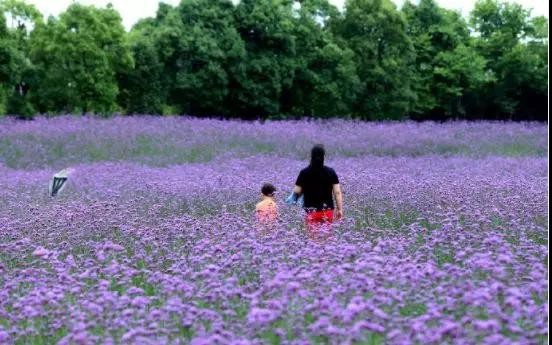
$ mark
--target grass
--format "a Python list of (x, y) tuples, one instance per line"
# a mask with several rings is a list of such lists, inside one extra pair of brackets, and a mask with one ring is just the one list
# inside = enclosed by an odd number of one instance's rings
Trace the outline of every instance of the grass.
[(390, 230), (399, 231), (405, 227), (416, 222), (420, 215), (418, 211), (414, 210), (396, 210), (390, 207), (384, 211), (378, 210), (371, 206), (366, 206), (360, 210), (360, 212), (354, 216), (355, 222), (354, 228), (358, 231), (362, 231), (367, 227)]
[(124, 295), (127, 289), (126, 288), (124, 285), (119, 283), (117, 279), (111, 277), (109, 290), (112, 291), (116, 292), (120, 295)]
[(445, 248), (447, 247), (437, 245), (433, 249), (433, 254), (436, 262), (439, 267), (441, 267), (447, 263), (455, 263), (455, 253), (453, 249), (451, 248)]
[(177, 322), (178, 332), (179, 338), (186, 340), (188, 340), (188, 341), (192, 339), (195, 333), (192, 327), (183, 325), (179, 322)]
[(236, 315), (239, 319), (243, 319), (247, 316), (249, 309), (249, 305), (246, 303), (242, 302), (239, 298), (234, 298), (230, 303), (233, 310), (235, 311)]
[[(208, 200), (191, 197), (186, 199), (168, 196), (157, 196), (147, 193), (135, 193), (140, 197), (147, 199), (149, 202), (143, 204), (144, 207), (141, 211), (145, 213), (151, 213), (153, 210), (158, 218), (159, 219), (170, 217), (175, 217), (185, 215), (201, 218), (210, 217), (220, 214), (221, 210), (221, 205), (212, 203)], [(162, 205), (152, 210), (149, 206), (151, 205)]]
[(390, 209), (384, 213), (377, 216), (374, 220), (377, 227), (385, 229), (399, 229), (403, 226), (413, 224), (419, 216), (419, 213), (416, 211), (397, 211)]
[(523, 139), (518, 139), (512, 142), (501, 143), (497, 144), (489, 144), (484, 146), (484, 151), (490, 154), (512, 157), (535, 156), (546, 156), (547, 152), (546, 147), (540, 147), (532, 144), (530, 139), (522, 138)]
[(532, 231), (527, 234), (527, 237), (535, 243), (535, 244), (548, 246), (548, 231), (544, 232), (545, 231), (540, 232), (536, 231)]
[(260, 335), (260, 338), (266, 342), (266, 344), (275, 345), (279, 345), (281, 342), (280, 336), (276, 334), (273, 330), (265, 330), (267, 331), (263, 331)]
[(20, 325), (22, 329), (33, 330), (29, 333), (17, 338), (14, 344), (17, 345), (40, 345), (55, 344), (69, 333), (68, 329), (65, 326), (55, 330), (51, 329), (51, 322), (48, 318), (40, 317), (30, 320), (24, 320)]
[(309, 312), (305, 314), (304, 318), (304, 322), (306, 326), (313, 324), (315, 322), (315, 318), (313, 314)]
[(256, 271), (248, 271), (241, 274), (240, 275), (238, 279), (238, 283), (241, 287), (242, 286), (253, 283), (254, 284), (259, 282), (260, 281), (260, 277), (258, 272)]
[(399, 310), (400, 315), (404, 317), (413, 317), (420, 316), (426, 313), (427, 311), (427, 306), (423, 303), (410, 303), (408, 304), (407, 304)]
[(23, 160), (25, 157), (25, 148), (19, 146), (14, 142), (9, 139), (10, 138), (4, 137), (6, 138), (0, 138), (0, 162), (3, 162), (6, 166), (11, 168), (24, 167)]
[(14, 345), (42, 345), (55, 344), (65, 336), (69, 332), (65, 329), (62, 329), (59, 334), (52, 336), (46, 336), (42, 334), (28, 335), (20, 337), (15, 341)]
[[(123, 141), (115, 138), (104, 138), (94, 141), (79, 141), (75, 136), (51, 138), (28, 134), (21, 134), (0, 138), (0, 161), (9, 168), (22, 169), (45, 167), (59, 167), (73, 164), (90, 163), (106, 161), (128, 161), (158, 166), (164, 166), (176, 164), (207, 162), (212, 160), (216, 155), (216, 146), (220, 143), (198, 143), (194, 145), (180, 144), (171, 138), (156, 137), (152, 135), (141, 134)], [(270, 152), (270, 147), (261, 142), (251, 146), (249, 152), (256, 149), (263, 153)], [(225, 151), (227, 146), (221, 145)]]
[[(173, 138), (139, 134), (122, 142), (107, 138), (91, 142), (77, 142), (78, 138), (74, 134), (64, 138), (25, 134), (17, 134), (0, 138), (0, 160), (9, 167), (21, 169), (38, 166), (52, 166), (63, 164), (122, 160), (139, 162), (155, 165), (207, 162), (214, 159), (218, 154), (228, 150), (237, 152), (241, 155), (278, 153), (296, 158), (303, 154), (298, 148), (304, 147), (303, 143), (286, 143), (281, 147), (267, 139), (249, 137), (245, 134), (224, 139), (222, 143), (189, 143), (177, 141)], [(412, 251), (417, 251), (426, 243), (427, 235), (442, 225), (428, 220), (420, 220), (421, 214), (415, 210), (380, 206), (367, 206), (354, 215), (355, 226), (359, 231), (369, 227), (384, 229), (391, 234), (395, 231), (403, 231), (405, 227), (417, 222), (425, 229), (412, 237)], [(451, 145), (427, 141), (413, 147), (367, 147), (362, 149), (350, 149), (336, 148), (340, 156), (355, 157), (371, 154), (381, 156), (418, 156), (430, 154), (449, 155), (476, 155), (475, 148), (463, 145)], [(210, 217), (220, 213), (222, 205), (213, 205), (207, 201), (192, 198), (188, 200), (165, 198), (161, 195), (164, 207), (155, 211), (160, 218), (185, 214), (195, 217)], [(164, 304), (162, 288), (150, 283), (145, 270), (149, 263), (142, 259), (136, 262), (136, 269), (142, 271), (126, 282), (111, 276), (109, 289), (122, 295), (132, 286), (143, 289), (146, 296), (152, 297), (151, 307)], [(54, 344), (67, 334), (67, 329), (49, 330), (49, 320), (27, 321), (19, 329), (29, 329), (36, 326), (36, 333), (18, 338), (16, 344)], [(480, 147), (482, 153), (516, 157), (527, 156), (541, 156), (547, 154), (542, 148), (528, 140), (511, 142)], [(279, 344), (294, 337), (290, 319), (278, 319), (257, 336), (267, 344)], [(435, 246), (432, 251), (433, 257), (438, 266), (456, 262), (454, 248)], [(195, 336), (194, 328), (182, 324), (178, 316), (174, 314), (172, 327), (178, 331), (169, 336), (188, 342)], [(0, 253), (0, 261), (9, 269), (33, 264), (36, 260), (30, 254), (22, 259), (12, 257), (10, 253)], [(399, 314), (406, 318), (420, 316), (427, 312), (427, 304), (412, 302), (399, 308)], [(246, 270), (238, 274), (239, 286), (259, 284), (260, 279), (259, 273), (253, 270)], [(246, 318), (250, 307), (236, 298), (224, 306), (233, 310), (240, 321)], [(384, 335), (367, 332), (363, 338), (355, 341), (356, 345), (376, 345), (385, 343)], [(71, 251), (77, 261), (94, 254), (90, 245), (73, 245)], [(117, 227), (106, 232), (118, 243), (128, 243), (136, 240)], [(522, 233), (535, 244), (548, 245), (548, 232)], [(148, 256), (163, 256), (162, 250), (146, 244), (143, 249)], [(219, 302), (197, 301), (199, 307), (221, 310)], [(331, 344), (331, 339), (324, 336), (311, 336), (312, 344)], [(126, 245), (126, 252), (112, 255), (127, 255), (132, 258), (140, 247), (135, 245)], [(301, 320), (307, 328), (317, 320), (314, 314), (306, 313)], [(538, 306), (545, 303), (549, 296), (533, 294), (532, 299)], [(173, 242), (174, 250), (181, 250), (187, 255), (184, 242), (179, 238)], [(23, 283), (18, 288), (17, 294), (23, 295), (32, 288), (32, 283)], [(67, 294), (64, 298), (64, 303), (70, 305), (78, 304), (75, 295)], [(102, 338), (108, 331), (100, 326), (89, 330)], [(489, 272), (481, 270), (474, 273), (476, 279), (487, 280)], [(506, 221), (496, 217), (491, 221), (493, 227), (506, 226)], [(125, 330), (109, 330), (116, 341), (121, 339)], [(87, 286), (95, 286), (99, 281), (95, 279), (86, 279)], [(0, 326), (10, 327), (8, 320), (0, 318)], [(230, 204), (228, 211), (235, 213), (240, 210)], [(476, 310), (474, 314), (479, 318), (485, 318), (485, 314)], [(538, 223), (547, 224), (547, 218), (540, 217)], [(363, 297), (370, 298), (373, 293), (367, 292)], [(171, 261), (163, 261), (163, 265), (170, 266)], [(520, 241), (519, 235), (510, 241)], [(210, 329), (210, 324), (206, 321), (205, 328)], [(466, 314), (462, 308), (455, 311)], [(243, 207), (253, 209), (253, 204)], [(29, 157), (39, 157), (36, 161)], [(99, 237), (92, 242), (100, 242)], [(466, 221), (462, 215), (462, 222)]]
[(546, 290), (543, 296), (541, 296), (533, 291), (532, 296), (532, 298), (535, 303), (539, 306), (541, 306), (546, 302), (547, 302), (549, 298), (548, 293)]
[(364, 336), (362, 340), (356, 341), (353, 342), (353, 345), (377, 345), (384, 344), (385, 342), (385, 338), (383, 335), (376, 333), (369, 332)]
[(311, 336), (310, 339), (312, 344), (319, 345), (324, 345), (329, 344), (331, 343), (329, 337), (325, 336)]
[[(277, 153), (282, 156), (298, 159), (304, 159), (304, 148), (310, 145), (296, 137), (292, 142), (281, 144), (276, 143), (273, 138), (253, 136), (246, 133), (233, 133), (216, 140), (208, 136), (188, 138), (184, 135), (180, 137), (150, 133), (139, 133), (123, 139), (107, 136), (100, 138), (85, 135), (69, 134), (62, 136), (54, 136), (41, 133), (17, 133), (0, 138), (0, 160), (6, 167), (19, 169), (68, 166), (74, 164), (107, 161), (129, 161), (156, 166), (190, 163), (209, 162), (222, 153), (234, 152), (239, 156), (247, 156), (255, 154), (270, 154)], [(417, 157), (427, 155), (439, 155), (446, 156), (457, 155), (478, 157), (492, 155), (515, 157), (535, 156), (542, 157), (547, 155), (547, 148), (530, 137), (514, 137), (499, 143), (474, 143), (470, 145), (459, 143), (445, 143), (429, 140), (421, 141), (415, 145), (381, 146), (367, 145), (361, 148), (335, 147), (333, 149), (337, 155), (345, 157), (360, 157), (368, 155), (396, 157), (400, 156)]]
[[(284, 333), (284, 338), (288, 341), (295, 339), (295, 335), (292, 328), (290, 323), (286, 319), (279, 318), (271, 323), (270, 329), (262, 331), (260, 334), (260, 339), (265, 340), (267, 344), (276, 345), (281, 344), (282, 338), (278, 333)], [(281, 332), (276, 332), (277, 329)]]
[(131, 284), (136, 287), (141, 288), (146, 296), (152, 296), (156, 295), (156, 289), (154, 285), (148, 282), (148, 278), (145, 273), (139, 273), (131, 278)]
[[(31, 254), (24, 256), (15, 256), (10, 253), (6, 252), (0, 252), (0, 263), (4, 265), (8, 269), (13, 269), (30, 266), (34, 259)], [(1, 276), (0, 281), (2, 281)]]

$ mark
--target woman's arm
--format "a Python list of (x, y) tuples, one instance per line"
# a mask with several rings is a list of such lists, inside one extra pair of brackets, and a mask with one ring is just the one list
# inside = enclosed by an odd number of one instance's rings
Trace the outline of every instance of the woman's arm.
[(343, 198), (342, 191), (340, 185), (341, 184), (334, 184), (333, 187), (333, 192), (336, 202), (336, 218), (339, 219), (343, 218)]

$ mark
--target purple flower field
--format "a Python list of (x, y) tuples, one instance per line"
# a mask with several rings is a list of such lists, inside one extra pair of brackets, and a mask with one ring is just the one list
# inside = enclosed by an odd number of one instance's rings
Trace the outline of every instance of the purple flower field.
[[(498, 344), (548, 344), (548, 170), (546, 125), (527, 123), (367, 123), (348, 121), (315, 122), (295, 121), (257, 123), (160, 117), (123, 117), (105, 120), (70, 116), (24, 122), (0, 118), (0, 344)], [(311, 145), (322, 142), (328, 150), (327, 164), (337, 171), (344, 191), (345, 217), (325, 240), (306, 236), (301, 209), (283, 204), (300, 169), (305, 166)], [(263, 182), (271, 182), (278, 188), (279, 222), (273, 230), (259, 230), (252, 215)], [(48, 183), (53, 174), (64, 168), (73, 168), (67, 186), (56, 198), (48, 197)]]

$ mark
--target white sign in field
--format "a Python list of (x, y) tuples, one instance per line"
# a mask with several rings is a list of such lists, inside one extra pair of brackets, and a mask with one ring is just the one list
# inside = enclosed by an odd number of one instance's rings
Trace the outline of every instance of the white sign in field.
[(57, 195), (62, 191), (65, 186), (69, 176), (72, 171), (72, 169), (64, 169), (57, 173), (56, 173), (50, 181), (49, 186), (49, 195), (53, 197)]

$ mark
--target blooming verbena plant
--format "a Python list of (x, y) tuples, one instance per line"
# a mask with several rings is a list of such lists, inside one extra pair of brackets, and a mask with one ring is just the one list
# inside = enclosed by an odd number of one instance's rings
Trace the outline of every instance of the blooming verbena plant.
[[(285, 122), (249, 123), (179, 118), (132, 117), (106, 120), (64, 117), (24, 122), (0, 119), (0, 344), (492, 344), (546, 344), (548, 333), (548, 238), (546, 125), (524, 123), (429, 123)], [(346, 218), (334, 226), (330, 235), (319, 241), (305, 234), (302, 210), (284, 203), (287, 192), (279, 193), (279, 222), (268, 231), (259, 231), (253, 215), (262, 182), (272, 182), (280, 191), (290, 191), (313, 143), (324, 142), (328, 150), (327, 164), (337, 170), (344, 192)], [(55, 197), (48, 196), (48, 183), (53, 173), (68, 166), (73, 169), (65, 189)]]

